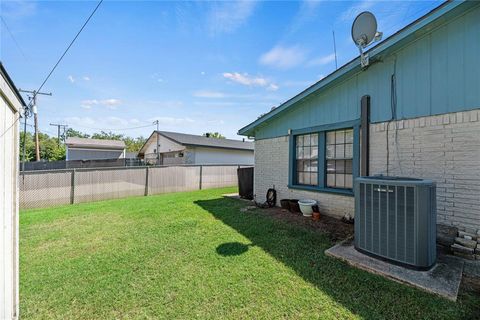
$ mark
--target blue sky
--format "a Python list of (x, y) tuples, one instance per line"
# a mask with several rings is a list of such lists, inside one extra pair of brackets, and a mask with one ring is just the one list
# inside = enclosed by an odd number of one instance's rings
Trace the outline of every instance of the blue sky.
[[(209, 131), (217, 131), (231, 138), (241, 138), (236, 135), (237, 130), (335, 70), (332, 29), (336, 35), (338, 67), (357, 56), (358, 52), (350, 37), (350, 27), (355, 15), (364, 10), (372, 11), (377, 17), (380, 31), (384, 31), (384, 38), (439, 5), (442, 1), (300, 1), (296, 2), (276, 1), (171, 2), (161, 1), (107, 1), (102, 5), (43, 89), (54, 93), (52, 97), (40, 97), (38, 103), (40, 131), (54, 135), (56, 131), (49, 123), (65, 123), (78, 130), (91, 133), (103, 129), (134, 136), (150, 134), (154, 127), (126, 129), (150, 124), (158, 118), (162, 130), (199, 134)], [(0, 58), (18, 87), (25, 89), (37, 88), (97, 3), (86, 1), (3, 1), (1, 3), (1, 25)]]

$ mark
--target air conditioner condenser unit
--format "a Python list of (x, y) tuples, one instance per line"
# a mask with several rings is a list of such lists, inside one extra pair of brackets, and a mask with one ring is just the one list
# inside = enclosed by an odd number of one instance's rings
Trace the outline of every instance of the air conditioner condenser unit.
[(392, 261), (412, 268), (424, 270), (431, 268), (436, 263), (436, 186), (434, 181), (421, 179), (381, 176), (374, 176), (370, 177), (360, 177), (355, 180), (355, 248), (361, 252)]

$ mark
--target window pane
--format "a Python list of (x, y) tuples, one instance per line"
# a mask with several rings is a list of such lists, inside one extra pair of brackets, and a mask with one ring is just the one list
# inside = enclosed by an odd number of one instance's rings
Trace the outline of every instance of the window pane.
[(302, 160), (297, 160), (296, 163), (296, 171), (302, 171), (304, 170), (303, 165), (304, 167), (304, 161)]
[(301, 148), (297, 148), (296, 160), (297, 159), (303, 159), (303, 148), (299, 147)]
[(303, 136), (297, 136), (296, 139), (296, 143), (297, 147), (299, 147), (303, 146)]
[(311, 162), (310, 160), (311, 170), (313, 172), (318, 172), (318, 161), (316, 160), (312, 160)]
[(345, 133), (345, 143), (353, 143), (353, 131), (351, 128), (350, 130), (346, 130)]
[(311, 148), (309, 147), (304, 147), (303, 153), (303, 157), (306, 159), (310, 159)]
[(345, 173), (350, 174), (352, 174), (352, 160), (345, 160)]
[(345, 158), (353, 158), (353, 145), (351, 144), (346, 144), (345, 147)]
[(327, 163), (327, 173), (334, 173), (335, 171), (335, 160), (328, 160)]
[(327, 145), (326, 150), (326, 158), (329, 159), (333, 159), (335, 156), (335, 145)]
[(299, 184), (304, 184), (304, 174), (305, 173), (302, 172), (298, 173), (298, 180), (297, 180)]
[(310, 167), (310, 161), (306, 160), (307, 161), (303, 161), (303, 166), (302, 171), (306, 172), (309, 171)]
[(318, 144), (318, 134), (312, 134), (311, 137), (311, 145), (313, 146), (317, 146)]
[(332, 132), (327, 132), (326, 137), (326, 141), (327, 145), (330, 144), (335, 144), (335, 131), (330, 131)]
[(339, 145), (335, 145), (335, 158), (338, 159), (340, 158), (341, 159), (345, 157), (344, 148), (345, 145), (341, 144)]
[(345, 185), (344, 179), (345, 175), (343, 174), (338, 174), (334, 175), (336, 176), (336, 187), (344, 187)]
[(310, 158), (313, 159), (317, 159), (318, 157), (318, 147), (311, 147), (311, 151), (310, 156), (311, 154)]
[(341, 130), (340, 131), (336, 131), (336, 139), (335, 143), (338, 144), (343, 144), (345, 141), (345, 131)]
[(353, 186), (352, 179), (352, 175), (347, 175), (349, 174), (345, 175), (345, 187), (348, 188), (352, 188)]
[(336, 160), (336, 173), (345, 173), (345, 160)]
[(318, 183), (318, 174), (316, 173), (311, 173), (311, 184), (313, 185), (317, 185)]
[(309, 146), (311, 145), (310, 140), (310, 135), (304, 135), (304, 146)]
[(304, 173), (304, 184), (309, 185), (311, 185), (310, 176), (310, 174), (308, 173)]
[(327, 174), (327, 186), (330, 187), (335, 187), (335, 175), (333, 174)]

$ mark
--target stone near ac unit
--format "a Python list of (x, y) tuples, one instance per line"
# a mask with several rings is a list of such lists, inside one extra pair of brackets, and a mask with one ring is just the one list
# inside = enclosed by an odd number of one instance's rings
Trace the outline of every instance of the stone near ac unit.
[(462, 231), (458, 231), (458, 236), (461, 237), (472, 240), (473, 238), (473, 240), (477, 240), (477, 235), (475, 234), (469, 233)]
[(466, 254), (473, 255), (475, 249), (467, 247), (461, 245), (457, 243), (456, 243), (452, 245), (451, 248), (455, 253), (461, 253)]
[(468, 254), (460, 252), (454, 251), (454, 255), (465, 259), (472, 260), (476, 260), (475, 255), (471, 254)]
[(477, 242), (473, 240), (466, 239), (458, 237), (454, 239), (456, 243), (468, 248), (475, 249), (477, 245)]
[(443, 246), (450, 247), (455, 241), (455, 237), (457, 236), (458, 232), (458, 228), (456, 227), (439, 224), (437, 226), (437, 243)]
[(476, 234), (477, 232), (478, 231), (474, 228), (469, 227), (465, 227), (463, 231), (465, 231), (467, 233), (472, 234)]

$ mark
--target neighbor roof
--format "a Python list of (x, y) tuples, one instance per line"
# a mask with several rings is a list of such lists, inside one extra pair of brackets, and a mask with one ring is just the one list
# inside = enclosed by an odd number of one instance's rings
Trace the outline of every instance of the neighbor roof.
[[(378, 58), (418, 38), (429, 31), (431, 23), (438, 20), (442, 20), (458, 14), (478, 4), (478, 2), (472, 1), (447, 1), (442, 4), (431, 11), (395, 33), (375, 46), (366, 51), (369, 55), (371, 61), (375, 61)], [(261, 125), (265, 124), (270, 120), (276, 118), (279, 114), (292, 107), (309, 96), (320, 92), (330, 86), (342, 81), (356, 73), (361, 71), (359, 60), (358, 56), (327, 76), (298, 94), (267, 113), (259, 117), (258, 119), (239, 130), (237, 134), (248, 136), (254, 136), (254, 129)]]
[(125, 148), (125, 144), (124, 141), (115, 140), (93, 139), (87, 138), (71, 137), (66, 139), (66, 145), (69, 147), (87, 148), (104, 149), (116, 149), (121, 150)]
[[(233, 149), (240, 150), (254, 150), (254, 146), (253, 142), (237, 140), (229, 139), (222, 139), (182, 133), (163, 131), (159, 131), (158, 130), (158, 134), (179, 144), (187, 146), (209, 147), (214, 148)], [(154, 135), (157, 131), (154, 131), (140, 150), (138, 154), (143, 154), (144, 149), (148, 142)]]
[(159, 134), (172, 140), (178, 143), (183, 145), (211, 147), (232, 149), (249, 150), (254, 150), (254, 144), (251, 142), (238, 140), (228, 139), (222, 139), (202, 136), (189, 134), (180, 133), (163, 131), (158, 131)]

